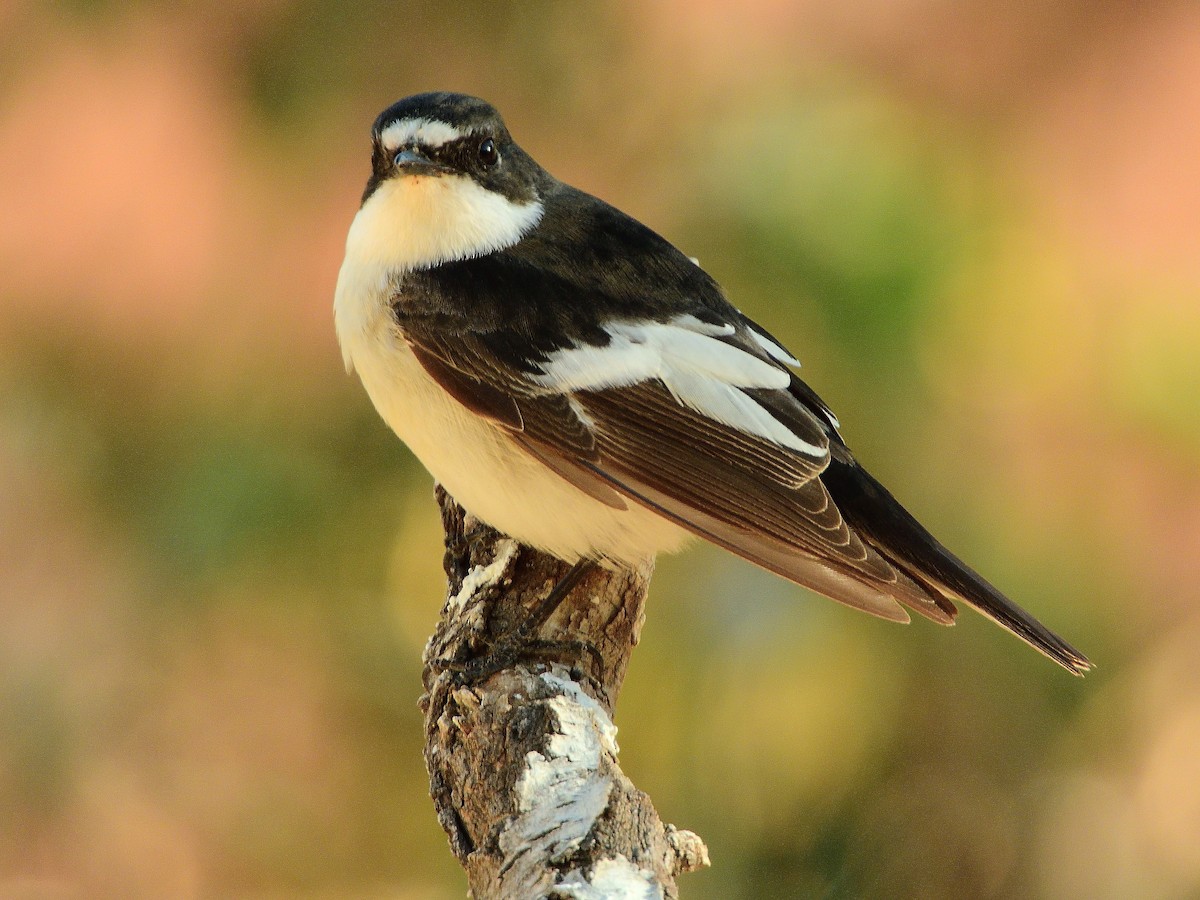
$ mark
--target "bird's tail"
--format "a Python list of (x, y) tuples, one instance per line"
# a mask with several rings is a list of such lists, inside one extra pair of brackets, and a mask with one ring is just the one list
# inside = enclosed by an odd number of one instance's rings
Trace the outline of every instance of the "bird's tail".
[(1090, 661), (1081, 653), (1048, 629), (1026, 611), (1011, 601), (936, 540), (877, 480), (855, 463), (833, 459), (821, 478), (849, 525), (877, 552), (919, 584), (949, 600), (961, 600), (1017, 636), (1074, 674), (1081, 675), (1093, 667)]

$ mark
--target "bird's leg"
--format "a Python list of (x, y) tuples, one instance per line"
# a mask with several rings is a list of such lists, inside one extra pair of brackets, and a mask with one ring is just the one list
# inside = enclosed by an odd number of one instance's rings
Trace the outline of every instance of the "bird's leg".
[[(570, 655), (577, 658), (581, 653), (586, 653), (591, 657), (593, 669), (590, 675), (595, 682), (603, 683), (605, 668), (605, 662), (602, 654), (597, 646), (591, 642), (579, 639), (557, 640), (538, 639), (530, 642), (525, 646), (523, 652), (528, 656), (545, 656), (552, 661), (557, 660), (561, 662), (564, 656)], [(582, 676), (576, 666), (572, 665), (572, 678), (578, 681)]]
[(549, 619), (569, 594), (595, 565), (589, 560), (580, 560), (574, 564), (552, 589), (548, 595), (532, 610), (521, 624), (511, 632), (512, 637), (520, 641), (529, 642)]
[(598, 650), (585, 642), (577, 641), (554, 641), (537, 639), (536, 635), (570, 593), (591, 570), (596, 565), (590, 560), (580, 560), (574, 564), (545, 597), (531, 610), (520, 624), (497, 639), (485, 655), (459, 664), (452, 664), (449, 668), (456, 671), (459, 680), (465, 683), (480, 681), (506, 668), (513, 666), (523, 655), (575, 649), (589, 650), (594, 657), (598, 657)]

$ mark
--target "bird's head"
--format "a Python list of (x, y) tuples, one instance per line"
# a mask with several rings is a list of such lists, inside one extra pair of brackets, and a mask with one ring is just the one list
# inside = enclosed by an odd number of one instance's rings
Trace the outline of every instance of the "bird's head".
[(348, 242), (348, 252), (400, 272), (432, 267), (447, 262), (479, 256), (512, 245), (537, 224), (542, 214), (542, 193), (553, 181), (512, 139), (500, 115), (491, 105), (474, 97), (448, 93), (425, 93), (399, 100), (378, 117), (372, 129), (372, 171)]

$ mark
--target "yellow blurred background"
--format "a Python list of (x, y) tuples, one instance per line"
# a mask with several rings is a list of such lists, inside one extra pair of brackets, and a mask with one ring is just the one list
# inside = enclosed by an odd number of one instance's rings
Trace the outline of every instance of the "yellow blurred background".
[(618, 714), (624, 766), (665, 817), (707, 839), (714, 867), (681, 882), (687, 898), (999, 897), (1180, 898), (1200, 896), (1200, 130), (1200, 7), (1192, 2), (874, 0), (444, 3), (189, 0), (185, 2), (0, 2), (0, 897), (454, 898), (466, 888), (431, 810), (420, 752), (419, 655), (442, 600), (440, 531), (429, 478), (380, 422), (334, 344), (330, 301), (345, 234), (368, 171), (368, 127), (380, 108), (419, 89), (465, 90), (495, 102), (519, 141), (553, 173), (631, 212), (700, 260), (739, 304), (798, 354), (862, 460), (950, 546), (1098, 662), (1088, 679), (1074, 679), (968, 611), (950, 632), (919, 621), (906, 629), (858, 615), (702, 547), (662, 563)]

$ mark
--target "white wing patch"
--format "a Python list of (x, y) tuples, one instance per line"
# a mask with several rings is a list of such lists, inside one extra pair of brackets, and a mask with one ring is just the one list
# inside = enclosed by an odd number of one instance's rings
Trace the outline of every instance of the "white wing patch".
[(782, 346), (751, 328), (749, 332), (762, 349), (772, 358), (784, 364), (799, 368), (803, 364), (793, 356)]
[(414, 143), (427, 147), (438, 147), (463, 137), (464, 133), (458, 129), (444, 122), (423, 118), (409, 118), (390, 123), (380, 132), (380, 140), (383, 147), (390, 152)]
[[(797, 368), (801, 367), (802, 363), (792, 355), (781, 345), (750, 327), (751, 335), (759, 345), (770, 357), (783, 364)], [(822, 405), (820, 411), (835, 430), (840, 429), (840, 422), (832, 411)]]
[(535, 379), (542, 385), (559, 391), (596, 390), (625, 387), (652, 379), (659, 379), (679, 403), (724, 425), (819, 459), (829, 454), (827, 449), (802, 440), (741, 389), (787, 389), (792, 376), (774, 365), (716, 338), (733, 334), (734, 325), (711, 325), (687, 314), (665, 323), (647, 322), (612, 323), (605, 328), (611, 339), (604, 347), (581, 345), (556, 351), (541, 367), (543, 374)]

